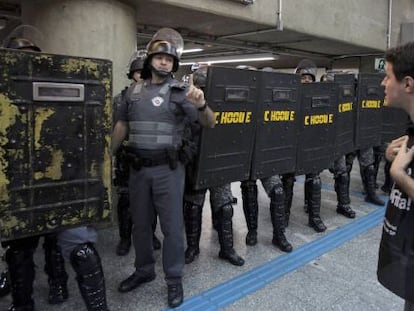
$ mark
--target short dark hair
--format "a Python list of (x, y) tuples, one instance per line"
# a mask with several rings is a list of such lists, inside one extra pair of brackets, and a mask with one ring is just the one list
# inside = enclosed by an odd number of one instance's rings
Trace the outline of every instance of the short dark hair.
[(397, 81), (401, 81), (405, 76), (410, 76), (414, 78), (414, 42), (409, 42), (409, 43), (389, 49), (385, 53), (385, 60), (393, 65), (393, 72), (397, 80)]

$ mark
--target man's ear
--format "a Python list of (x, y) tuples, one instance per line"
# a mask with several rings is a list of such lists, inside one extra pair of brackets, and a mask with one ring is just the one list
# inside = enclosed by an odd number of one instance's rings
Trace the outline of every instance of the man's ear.
[(406, 76), (404, 79), (405, 87), (406, 90), (411, 93), (414, 93), (414, 78), (410, 76)]

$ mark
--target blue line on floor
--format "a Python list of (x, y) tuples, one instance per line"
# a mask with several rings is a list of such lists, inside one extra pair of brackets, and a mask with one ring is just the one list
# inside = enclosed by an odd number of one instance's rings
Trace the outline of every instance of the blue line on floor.
[(183, 304), (175, 310), (190, 311), (211, 311), (220, 309), (251, 293), (255, 292), (269, 283), (298, 268), (352, 239), (358, 235), (369, 230), (382, 222), (385, 210), (385, 207), (379, 207), (369, 214), (355, 220), (351, 223), (329, 233), (318, 239), (301, 246), (290, 253), (279, 256), (273, 260), (244, 273), (239, 276), (190, 298), (185, 300)]

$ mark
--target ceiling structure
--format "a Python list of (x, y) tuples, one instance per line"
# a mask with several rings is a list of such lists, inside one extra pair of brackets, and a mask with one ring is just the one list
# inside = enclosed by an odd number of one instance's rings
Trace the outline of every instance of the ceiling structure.
[(310, 58), (320, 67), (330, 67), (333, 60), (353, 56), (382, 55), (383, 51), (352, 45), (344, 42), (325, 39), (285, 29), (279, 31), (276, 27), (270, 28), (259, 23), (255, 23), (193, 10), (159, 3), (155, 6), (145, 1), (140, 1), (137, 7), (137, 28), (138, 48), (143, 48), (158, 28), (163, 27), (171, 27), (177, 30), (183, 35), (185, 43), (185, 49), (194, 48), (203, 48), (201, 52), (183, 54), (182, 61), (206, 59), (252, 54), (271, 54), (275, 56), (276, 60), (251, 63), (240, 63), (261, 68), (268, 66), (275, 68), (294, 68), (304, 58)]
[[(251, 54), (256, 57), (263, 54), (267, 56), (272, 55), (274, 60), (250, 63), (242, 62), (238, 64), (250, 65), (260, 68), (268, 66), (275, 68), (294, 68), (299, 61), (304, 58), (312, 59), (320, 67), (330, 67), (333, 60), (353, 56), (382, 55), (383, 51), (352, 45), (344, 42), (325, 39), (285, 29), (279, 31), (276, 27), (270, 28), (262, 24), (220, 16), (206, 12), (195, 11), (187, 8), (178, 7), (158, 2), (156, 6), (152, 1), (136, 1), (137, 11), (137, 39), (138, 49), (143, 49), (154, 33), (161, 27), (170, 27), (179, 31), (183, 36), (185, 43), (185, 49), (199, 48), (203, 50), (195, 53), (185, 53), (182, 57), (182, 63), (194, 60), (205, 61), (214, 58), (246, 57)], [(21, 23), (21, 9), (18, 1), (0, 2), (0, 38), (2, 42), (14, 28)]]

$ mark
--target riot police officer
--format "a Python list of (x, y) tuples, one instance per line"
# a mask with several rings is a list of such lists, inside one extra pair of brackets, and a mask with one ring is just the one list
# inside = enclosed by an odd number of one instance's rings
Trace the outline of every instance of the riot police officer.
[(133, 223), (133, 240), (136, 253), (134, 273), (120, 284), (119, 292), (129, 292), (145, 282), (152, 281), (155, 277), (152, 241), (152, 224), (155, 212), (159, 215), (160, 224), (163, 235), (163, 265), (168, 291), (168, 306), (175, 307), (183, 302), (182, 272), (184, 264), (184, 239), (182, 229), (184, 225), (182, 207), (185, 171), (183, 164), (178, 159), (178, 151), (182, 142), (182, 134), (186, 117), (192, 122), (199, 118), (201, 124), (212, 127), (216, 124), (214, 114), (205, 101), (203, 92), (193, 86), (187, 87), (173, 78), (172, 73), (178, 70), (183, 43), (181, 35), (167, 27), (157, 32), (147, 46), (148, 53), (141, 75), (143, 82), (134, 83), (129, 87), (125, 99), (118, 112), (119, 117), (114, 129), (112, 143), (112, 152), (115, 153), (124, 139), (129, 134), (128, 145), (129, 151), (128, 155), (131, 167), (129, 180), (130, 206)]
[[(284, 233), (286, 223), (285, 204), (285, 195), (282, 182), (279, 175), (275, 175), (270, 177), (262, 178), (260, 180), (264, 189), (270, 200), (270, 213), (273, 230), (272, 244), (274, 245), (284, 252), (291, 252), (293, 249), (292, 245), (288, 242)], [(245, 240), (247, 245), (257, 245), (258, 211), (258, 202), (257, 200), (258, 192), (256, 180), (247, 180), (241, 182), (241, 188), (243, 204), (243, 209), (248, 229), (248, 232)], [(261, 70), (264, 71), (272, 72), (274, 70), (270, 67), (266, 67)], [(242, 68), (239, 65), (238, 68)]]
[[(132, 225), (132, 221), (129, 208), (129, 194), (128, 190), (129, 164), (125, 162), (125, 158), (121, 157), (122, 152), (120, 149), (115, 158), (115, 178), (114, 183), (117, 188), (117, 193), (118, 197), (117, 206), (118, 224), (120, 240), (116, 248), (116, 255), (123, 256), (128, 254), (131, 245)], [(141, 71), (143, 68), (144, 58), (140, 57), (133, 60), (129, 66), (129, 70), (127, 75), (129, 79), (136, 82), (140, 80)], [(114, 97), (114, 125), (116, 122), (115, 117), (117, 108), (121, 103), (127, 91), (128, 87), (125, 87), (125, 89)], [(157, 222), (157, 217), (154, 217), (153, 230), (153, 246), (155, 250), (161, 249), (161, 244), (155, 234)], [(122, 144), (121, 149), (124, 148)]]
[[(320, 216), (321, 200), (321, 181), (319, 172), (305, 174), (305, 185), (304, 189), (305, 193), (305, 211), (307, 211), (309, 215), (308, 220), (308, 224), (317, 232), (322, 232), (327, 229)], [(316, 76), (317, 70), (316, 66), (312, 61), (305, 59), (299, 63), (299, 64), (294, 72), (301, 75), (301, 83), (311, 83), (316, 81)], [(285, 193), (286, 225), (288, 225), (293, 194), (293, 190), (295, 178), (295, 174), (293, 173), (282, 175), (282, 182)]]
[(378, 197), (376, 193), (376, 179), (377, 171), (375, 167), (374, 149), (373, 147), (369, 147), (356, 150), (346, 155), (346, 163), (348, 175), (350, 180), (350, 175), (355, 157), (358, 157), (359, 164), (360, 168), (360, 172), (365, 194), (365, 201), (377, 205), (382, 206), (386, 203)]
[[(4, 277), (1, 283), (7, 290), (7, 275), (10, 279), (12, 296), (13, 303), (9, 310), (30, 310), (34, 308), (32, 298), (34, 275), (34, 269), (33, 254), (38, 244), (40, 236), (32, 237), (19, 239), (2, 243), (2, 245), (8, 247), (5, 256), (9, 271), (2, 274)], [(48, 300), (50, 304), (58, 304), (66, 301), (68, 297), (67, 282), (68, 277), (64, 265), (64, 260), (60, 249), (57, 244), (57, 238), (55, 234), (44, 235), (45, 263), (44, 269), (48, 276), (49, 290)], [(30, 41), (24, 38), (15, 38), (10, 39), (6, 48), (36, 52), (41, 52), (40, 48)]]
[[(265, 190), (270, 200), (270, 214), (273, 227), (273, 233), (272, 244), (276, 246), (281, 250), (285, 252), (291, 252), (293, 249), (292, 245), (288, 242), (284, 233), (286, 224), (285, 213), (285, 196), (282, 183), (279, 175), (275, 175), (270, 177), (260, 179)], [(246, 245), (257, 245), (258, 209), (257, 195), (258, 193), (255, 179), (241, 182), (242, 197), (243, 203), (243, 209), (245, 216), (248, 229), (248, 232), (246, 236)]]
[(365, 197), (365, 201), (377, 205), (382, 206), (386, 203), (378, 197), (376, 193), (376, 174), (374, 164), (374, 152), (372, 147), (364, 148), (348, 154), (346, 156), (346, 160), (348, 175), (350, 175), (355, 157), (357, 156), (359, 162), (361, 173), (362, 181), (366, 195)]
[[(229, 183), (224, 185), (212, 187), (208, 189), (210, 193), (210, 202), (212, 213), (214, 227), (218, 232), (220, 246), (219, 257), (237, 266), (242, 266), (244, 263), (244, 259), (236, 253), (233, 247), (233, 231), (232, 227), (233, 205), (233, 196), (231, 190), (231, 186)], [(186, 185), (184, 195), (184, 216), (187, 245), (185, 252), (185, 263), (191, 263), (200, 254), (199, 245), (201, 233), (202, 217), (202, 210), (204, 203), (207, 189), (198, 190), (194, 190), (190, 182), (191, 176), (186, 179)], [(207, 73), (207, 67), (201, 67), (193, 73), (193, 77), (194, 85), (204, 90), (206, 85)], [(200, 127), (197, 123), (189, 125), (189, 140), (194, 146), (194, 155), (199, 151), (197, 150)], [(187, 172), (193, 171), (188, 164), (187, 167)], [(191, 150), (188, 145), (186, 148), (189, 152)], [(190, 153), (186, 152), (187, 156)]]
[[(348, 218), (355, 218), (356, 215), (354, 210), (351, 208), (350, 204), (351, 202), (349, 192), (350, 181), (350, 177), (348, 174), (346, 163), (346, 155), (341, 155), (340, 157), (334, 160), (332, 167), (330, 170), (334, 175), (334, 187), (337, 197), (337, 207), (336, 212)], [(321, 82), (334, 82), (334, 72), (329, 72), (324, 74), (321, 78)]]
[[(78, 285), (83, 299), (88, 310), (107, 311), (104, 278), (99, 255), (93, 245), (96, 241), (96, 231), (89, 227), (78, 227), (60, 232), (45, 235), (45, 271), (48, 275), (48, 281), (50, 286), (49, 303), (61, 303), (68, 298), (66, 283), (68, 277), (65, 270), (63, 257), (69, 259), (76, 273)], [(33, 259), (33, 255), (37, 247), (40, 236), (27, 237), (2, 243), (3, 246), (8, 246), (6, 253), (6, 261), (8, 266), (11, 283), (12, 299), (11, 311), (27, 311), (34, 310), (34, 302), (32, 297), (35, 272), (35, 267)], [(23, 38), (12, 38), (7, 46), (12, 49), (27, 50), (40, 53), (40, 48), (30, 41)]]
[(349, 173), (347, 169), (346, 160), (346, 156), (342, 154), (342, 156), (335, 160), (333, 166), (334, 181), (334, 185), (335, 191), (337, 195), (337, 203), (338, 201), (336, 212), (348, 218), (355, 218), (355, 211), (351, 209), (350, 202), (349, 188), (350, 184), (350, 177)]

